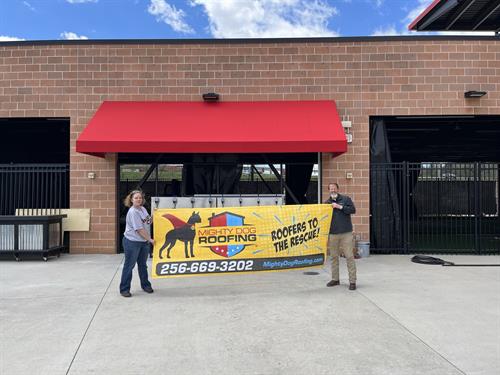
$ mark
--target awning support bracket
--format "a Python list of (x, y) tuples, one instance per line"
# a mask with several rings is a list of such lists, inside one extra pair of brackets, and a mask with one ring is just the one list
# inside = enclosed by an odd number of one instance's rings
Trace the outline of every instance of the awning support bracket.
[(273, 193), (272, 189), (255, 166), (256, 165), (252, 164), (251, 167), (253, 171), (257, 174), (260, 179), (264, 184), (270, 193)]
[(164, 154), (161, 154), (157, 156), (156, 161), (152, 164), (151, 165), (139, 182), (137, 183), (136, 188), (137, 190), (141, 190), (144, 183), (148, 180), (150, 176), (157, 167), (160, 160), (163, 155)]
[(262, 154), (263, 157), (266, 162), (269, 166), (271, 170), (282, 185), (290, 196), (296, 205), (300, 203), (292, 191), (283, 179), (281, 175), (274, 166), (274, 165), (270, 163), (266, 155)]

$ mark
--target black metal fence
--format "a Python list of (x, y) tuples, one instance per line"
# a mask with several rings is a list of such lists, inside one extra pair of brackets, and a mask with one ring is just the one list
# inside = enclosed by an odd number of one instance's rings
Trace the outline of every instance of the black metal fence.
[(500, 200), (499, 196), (500, 184), (499, 177), (500, 163), (403, 163), (383, 163), (371, 164), (370, 180), (370, 212), (371, 247), (374, 252), (385, 253), (449, 253), (494, 254), (500, 253), (500, 223), (499, 212)]
[(69, 208), (69, 166), (66, 164), (0, 164), (0, 215), (14, 215), (16, 209), (46, 209)]

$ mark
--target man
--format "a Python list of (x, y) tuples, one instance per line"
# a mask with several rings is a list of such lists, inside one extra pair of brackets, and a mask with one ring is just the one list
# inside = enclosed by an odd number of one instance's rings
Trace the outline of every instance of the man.
[(339, 185), (336, 183), (330, 183), (328, 187), (331, 196), (324, 202), (333, 206), (333, 212), (328, 243), (328, 248), (332, 257), (332, 280), (327, 283), (327, 287), (331, 287), (339, 285), (339, 257), (342, 252), (346, 258), (349, 277), (349, 290), (356, 290), (356, 268), (353, 250), (353, 229), (351, 219), (351, 214), (355, 214), (356, 210), (351, 198), (345, 195), (339, 194)]

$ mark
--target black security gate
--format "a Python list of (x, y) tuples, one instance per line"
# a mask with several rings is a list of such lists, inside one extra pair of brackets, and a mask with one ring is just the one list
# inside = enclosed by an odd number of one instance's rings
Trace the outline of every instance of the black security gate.
[(372, 163), (370, 175), (370, 210), (371, 250), (380, 253), (447, 253), (496, 254), (500, 253), (499, 182), (500, 163), (482, 163), (422, 162), (418, 163), (403, 162), (399, 163)]
[(69, 208), (69, 166), (65, 164), (0, 164), (0, 215), (14, 215), (17, 209), (48, 209)]

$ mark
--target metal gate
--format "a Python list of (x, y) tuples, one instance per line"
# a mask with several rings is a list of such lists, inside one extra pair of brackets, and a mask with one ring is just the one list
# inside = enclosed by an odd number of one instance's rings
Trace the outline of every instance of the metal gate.
[(0, 164), (0, 215), (14, 215), (16, 209), (46, 209), (69, 208), (69, 166), (65, 164)]
[(375, 253), (441, 253), (496, 254), (500, 253), (499, 182), (499, 163), (452, 163), (448, 162), (416, 163), (403, 162), (399, 163), (372, 163), (370, 173), (370, 217), (371, 247)]

